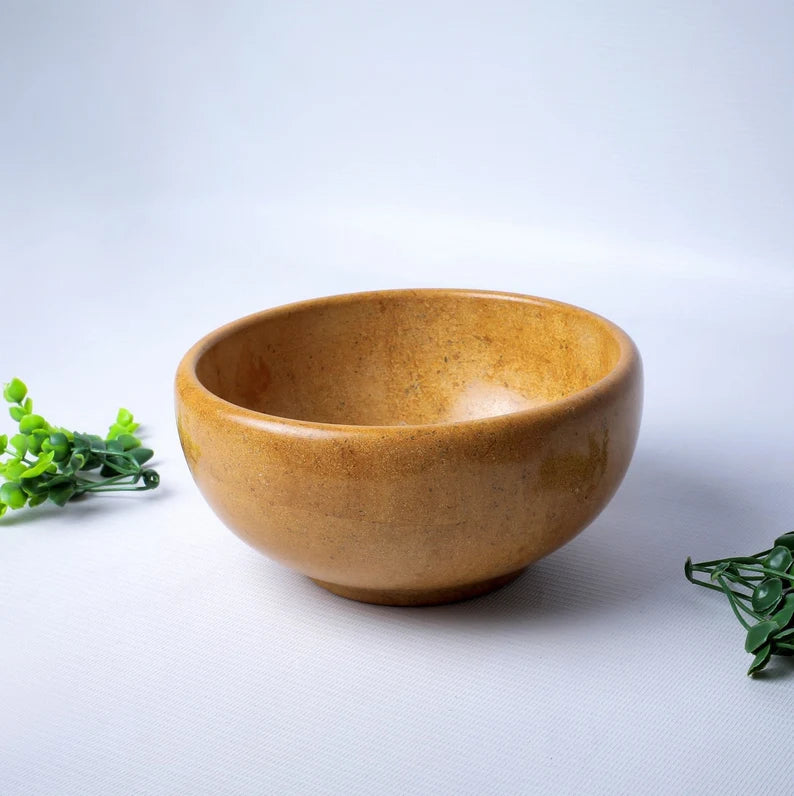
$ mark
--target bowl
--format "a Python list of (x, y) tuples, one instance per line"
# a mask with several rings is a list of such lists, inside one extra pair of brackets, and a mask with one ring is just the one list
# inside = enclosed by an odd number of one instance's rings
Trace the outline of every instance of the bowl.
[(300, 302), (254, 314), (221, 327), (194, 345), (178, 365), (175, 388), (178, 431), (186, 459), (198, 488), (221, 520), (252, 547), (339, 595), (368, 603), (418, 605), (450, 602), (486, 593), (513, 580), (531, 563), (571, 540), (604, 509), (627, 471), (638, 434), (642, 400), (642, 367), (637, 348), (626, 334), (604, 318), (571, 305), (531, 296), (472, 290), (420, 289), (358, 293)]

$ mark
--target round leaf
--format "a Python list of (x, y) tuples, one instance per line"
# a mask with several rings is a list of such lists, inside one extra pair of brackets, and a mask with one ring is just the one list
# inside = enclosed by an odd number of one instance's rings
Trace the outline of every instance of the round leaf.
[(51, 433), (47, 441), (49, 448), (55, 452), (55, 461), (60, 461), (68, 456), (72, 450), (68, 439), (64, 433), (57, 431)]
[(28, 414), (23, 407), (17, 406), (11, 406), (9, 409), (9, 413), (11, 417), (14, 421), (19, 422)]
[(47, 422), (41, 415), (33, 414), (27, 414), (19, 422), (19, 429), (24, 434), (28, 434), (34, 430), (47, 428)]
[(775, 546), (783, 546), (794, 552), (794, 532), (790, 532), (778, 537), (775, 541)]
[(27, 387), (22, 381), (17, 378), (13, 378), (5, 387), (3, 395), (7, 402), (21, 404), (24, 400), (27, 393)]
[(124, 451), (128, 451), (141, 446), (141, 440), (130, 434), (122, 434), (117, 437), (118, 442), (122, 444)]
[(27, 436), (28, 451), (33, 454), (36, 455), (41, 454), (43, 442), (48, 439), (48, 434), (46, 430), (42, 429), (37, 429)]
[(754, 611), (764, 614), (774, 610), (782, 598), (783, 588), (783, 582), (778, 578), (773, 577), (766, 579), (756, 586), (753, 592), (751, 603)]
[(782, 573), (786, 573), (791, 565), (793, 560), (792, 553), (787, 546), (778, 545), (771, 550), (765, 561), (765, 567), (776, 570)]
[(0, 486), (0, 501), (12, 509), (16, 510), (25, 506), (28, 497), (22, 489), (19, 484), (9, 481)]

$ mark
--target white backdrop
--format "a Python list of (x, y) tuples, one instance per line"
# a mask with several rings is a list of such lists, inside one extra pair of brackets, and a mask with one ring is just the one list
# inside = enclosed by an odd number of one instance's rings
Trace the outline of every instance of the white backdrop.
[[(743, 632), (720, 597), (685, 583), (682, 561), (755, 551), (794, 526), (794, 425), (791, 420), (794, 277), (794, 11), (789, 3), (338, 3), (1, 3), (0, 8), (0, 273), (4, 290), (0, 379), (25, 378), (41, 412), (63, 425), (101, 431), (122, 403), (142, 418), (164, 482), (158, 493), (6, 515), (0, 522), (0, 790), (3, 794), (248, 794), (780, 793), (791, 789), (792, 667), (779, 661), (762, 680), (744, 678)], [(285, 301), (353, 290), (408, 286), (482, 287), (545, 295), (586, 306), (620, 323), (639, 344), (646, 366), (646, 410), (635, 462), (611, 506), (582, 536), (500, 592), (465, 604), (426, 609), (386, 609), (343, 601), (255, 554), (224, 529), (205, 506), (186, 471), (173, 427), (171, 387), (176, 361), (195, 339), (228, 319)]]

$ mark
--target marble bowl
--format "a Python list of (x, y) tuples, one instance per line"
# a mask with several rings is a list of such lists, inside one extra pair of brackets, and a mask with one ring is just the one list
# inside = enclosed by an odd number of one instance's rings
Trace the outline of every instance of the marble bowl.
[(642, 400), (642, 366), (632, 339), (610, 322), (581, 308), (531, 296), (471, 290), (418, 289), (361, 293), (306, 301), (261, 312), (223, 326), (194, 345), (179, 364), (175, 384), (178, 430), (186, 459), (199, 489), (222, 521), (237, 535), (269, 557), (305, 575), (336, 594), (370, 603), (409, 605), (444, 603), (485, 593), (516, 578), (527, 565), (568, 542), (597, 516), (613, 495), (627, 470), (638, 434)]

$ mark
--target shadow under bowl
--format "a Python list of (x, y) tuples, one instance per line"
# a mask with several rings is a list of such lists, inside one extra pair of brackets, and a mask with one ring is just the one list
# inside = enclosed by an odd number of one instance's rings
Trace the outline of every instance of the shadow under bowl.
[(482, 291), (417, 289), (352, 294), (302, 302), (257, 313), (220, 328), (194, 345), (179, 365), (176, 378), (177, 425), (185, 456), (198, 487), (215, 512), (235, 533), (268, 556), (308, 576), (332, 592), (358, 600), (396, 606), (448, 602), (485, 593), (514, 579), (528, 564), (566, 543), (595, 518), (617, 489), (629, 464), (638, 434), (642, 401), (642, 366), (636, 347), (623, 331), (598, 315), (566, 304), (522, 295)]

